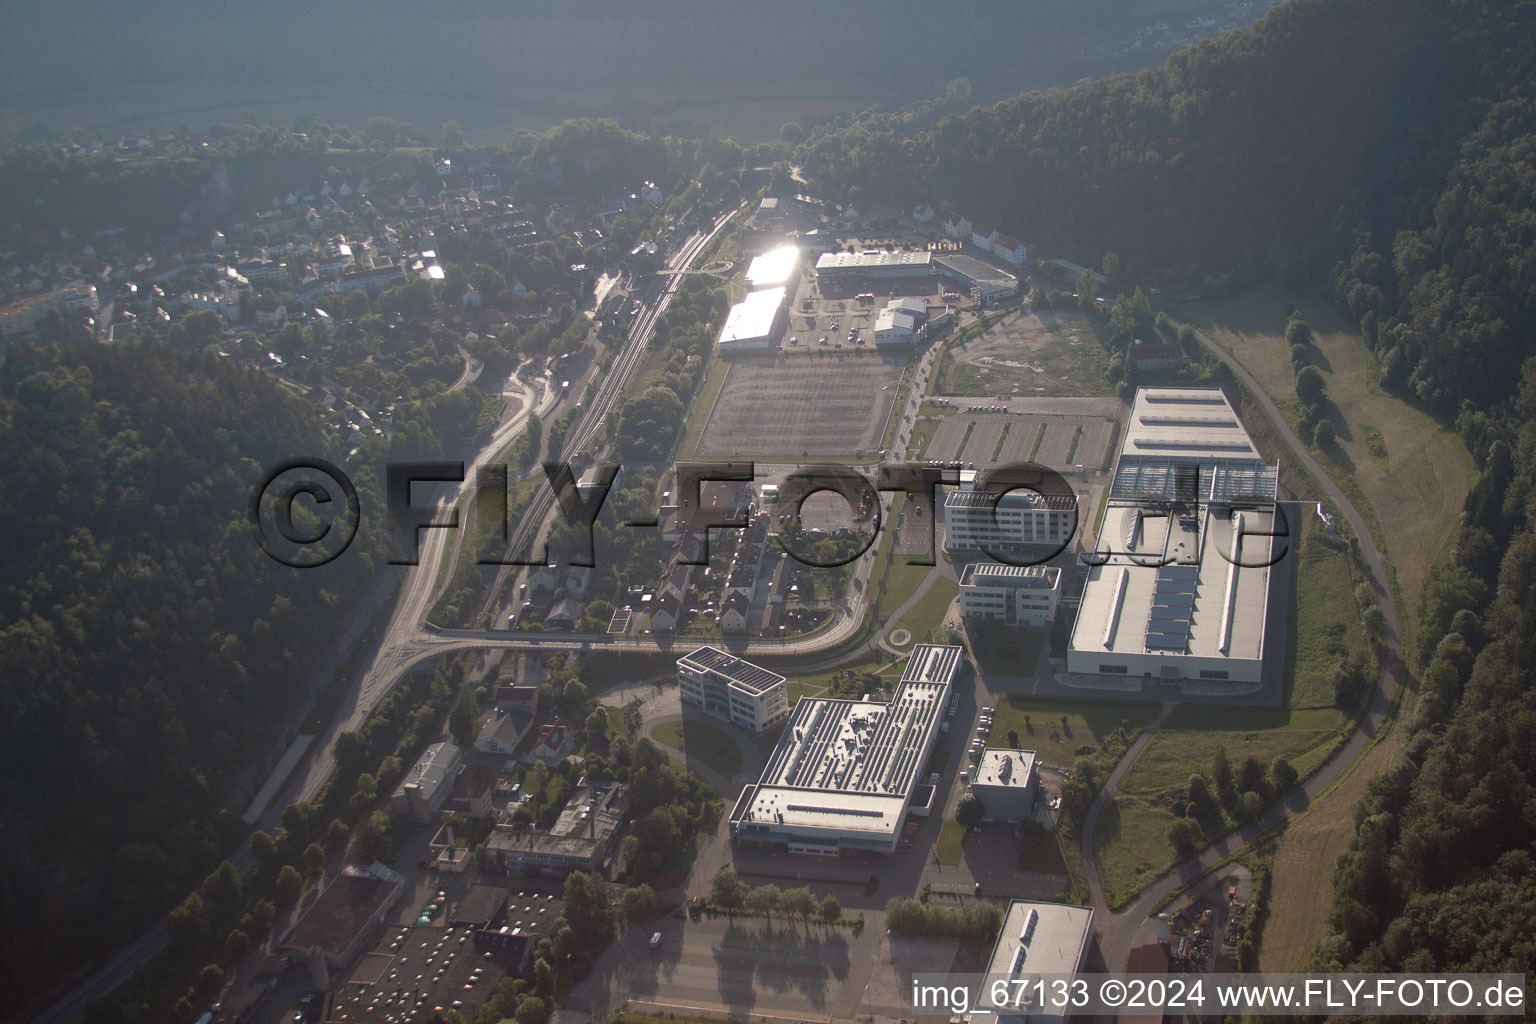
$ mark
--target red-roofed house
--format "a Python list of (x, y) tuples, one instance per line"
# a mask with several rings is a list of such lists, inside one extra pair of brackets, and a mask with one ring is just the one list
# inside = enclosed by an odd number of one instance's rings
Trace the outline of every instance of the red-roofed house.
[(531, 753), (532, 759), (551, 765), (556, 764), (575, 750), (576, 744), (575, 731), (558, 717), (545, 727)]

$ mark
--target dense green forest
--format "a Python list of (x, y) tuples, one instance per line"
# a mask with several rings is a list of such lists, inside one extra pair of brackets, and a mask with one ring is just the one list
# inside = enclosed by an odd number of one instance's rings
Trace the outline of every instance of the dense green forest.
[(816, 129), (798, 153), (805, 175), (829, 195), (848, 200), (866, 198), (910, 208), (919, 202), (941, 204), (1057, 253), (1095, 265), (1106, 252), (1117, 252), (1126, 271), (1153, 284), (1227, 270), (1281, 243), (1303, 241), (1326, 226), (1356, 177), (1400, 47), (1402, 5), (1385, 0), (1300, 0), (1278, 8), (1256, 26), (1178, 52), (1160, 67), (1057, 91), (1029, 93), (942, 119), (932, 129), (907, 135), (899, 115), (870, 114), (845, 127)]
[(1437, 54), (1436, 73), (1394, 88), (1393, 110), (1380, 130), (1371, 178), (1344, 204), (1331, 242), (1334, 294), (1379, 356), (1386, 385), (1454, 422), (1484, 473), (1468, 498), (1452, 560), (1433, 569), (1425, 588), (1420, 635), (1404, 640), (1418, 655), (1421, 671), (1406, 753), (1357, 808), (1357, 834), (1337, 873), (1329, 934), (1315, 955), (1319, 967), (1374, 971), (1531, 971), (1536, 960), (1536, 641), (1536, 360), (1530, 340), (1536, 317), (1536, 272), (1530, 253), (1536, 238), (1536, 7), (1463, 2), (1420, 15), (1409, 43), (1416, 58)]
[(0, 601), (0, 918), (31, 923), (0, 936), (0, 955), (19, 997), (113, 947), (162, 913), (243, 836), (225, 808), (245, 770), (264, 763), (275, 729), (303, 707), (304, 687), (364, 590), (382, 577), (382, 554), (366, 530), (345, 558), (309, 572), (283, 568), (258, 551), (246, 515), (247, 499), (265, 467), (296, 454), (331, 454), (311, 409), (259, 371), (162, 349), (94, 346), (73, 351), (20, 345), (0, 358), (0, 516), (7, 566)]

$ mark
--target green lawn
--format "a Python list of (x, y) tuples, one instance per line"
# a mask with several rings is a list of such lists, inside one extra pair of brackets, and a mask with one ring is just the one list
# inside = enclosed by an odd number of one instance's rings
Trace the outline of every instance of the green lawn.
[(1021, 749), (1034, 749), (1040, 762), (1069, 769), (1080, 754), (1090, 754), (1104, 744), (1104, 740), (1125, 722), (1133, 736), (1158, 715), (1159, 705), (1145, 702), (1111, 701), (1078, 701), (1035, 698), (1023, 695), (1010, 695), (996, 708), (990, 742), (995, 746), (1006, 746), (1009, 730), (1017, 731)]
[(941, 865), (951, 866), (959, 863), (962, 856), (962, 847), (966, 829), (954, 820), (946, 820), (935, 848), (935, 856)]
[(1060, 847), (1057, 834), (1036, 824), (1030, 824), (1023, 829), (1022, 842), (1017, 867), (1019, 871), (1068, 876), (1068, 869)]
[(721, 729), (706, 722), (694, 720), (663, 722), (652, 731), (653, 737), (660, 742), (684, 752), (687, 758), (700, 762), (728, 780), (741, 770), (743, 766), (740, 750), (735, 741)]
[(809, 685), (796, 681), (787, 682), (786, 689), (788, 703), (792, 707), (803, 697), (819, 695), (825, 691), (825, 687)]
[(909, 629), (911, 637), (906, 645), (892, 645), (904, 649), (914, 644), (937, 639), (945, 616), (958, 594), (958, 586), (946, 576), (940, 576), (932, 582), (922, 598), (894, 625), (887, 624), (887, 632), (897, 628)]

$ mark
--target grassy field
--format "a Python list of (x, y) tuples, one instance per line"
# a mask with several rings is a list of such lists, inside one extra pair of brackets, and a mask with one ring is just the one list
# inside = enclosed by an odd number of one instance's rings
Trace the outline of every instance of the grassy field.
[(935, 850), (935, 857), (941, 865), (951, 866), (959, 863), (962, 856), (963, 840), (967, 830), (954, 820), (945, 820)]
[(1068, 871), (1056, 833), (1031, 823), (1024, 828), (1017, 871), (1067, 875)]
[[(1315, 454), (1346, 491), (1357, 489), (1369, 504), (1396, 572), (1404, 604), (1403, 636), (1415, 636), (1419, 595), (1427, 570), (1453, 535), (1474, 470), (1463, 444), (1440, 423), (1381, 389), (1378, 364), (1353, 330), (1332, 309), (1325, 296), (1313, 295), (1290, 299), (1313, 330), (1315, 364), (1322, 374), (1338, 443)], [(1272, 286), (1252, 289), (1234, 297), (1189, 308), (1189, 312), (1214, 340), (1234, 354), (1270, 394), (1294, 425), (1300, 415), (1282, 326), (1288, 297)]]
[(1286, 898), (1270, 900), (1270, 917), (1264, 929), (1260, 954), (1260, 970), (1278, 972), (1303, 970), (1314, 947), (1323, 936), (1333, 897), (1331, 869), (1355, 833), (1354, 809), (1374, 779), (1386, 772), (1400, 754), (1405, 730), (1395, 727), (1381, 742), (1375, 745), (1344, 779), (1290, 823), (1276, 846), (1273, 873), (1273, 892)]
[(1295, 643), (1289, 704), (1292, 709), (1328, 708), (1333, 706), (1332, 673), (1343, 658), (1366, 643), (1354, 595), (1354, 585), (1362, 580), (1342, 542), (1330, 538), (1316, 516), (1309, 516), (1302, 529), (1296, 590), (1297, 599), (1292, 620)]
[(734, 740), (722, 730), (708, 723), (694, 720), (663, 722), (652, 731), (653, 737), (660, 742), (684, 752), (689, 759), (695, 759), (727, 779), (741, 771), (743, 764), (739, 748)]
[(1160, 709), (1155, 703), (1118, 701), (1076, 701), (1034, 698), (1024, 695), (1010, 695), (997, 706), (991, 736), (993, 745), (1006, 745), (1009, 730), (1017, 731), (1021, 749), (1034, 749), (1039, 762), (1069, 769), (1079, 755), (1086, 756), (1101, 747), (1107, 737), (1125, 723), (1134, 735), (1155, 717)]
[(918, 643), (934, 641), (940, 634), (944, 618), (958, 594), (958, 586), (952, 579), (942, 575), (935, 578), (921, 598), (891, 629), (900, 628), (910, 631), (910, 638), (905, 645), (891, 644), (899, 649), (906, 649)]
[(1104, 806), (1096, 826), (1094, 859), (1106, 901), (1111, 908), (1123, 906), (1175, 861), (1176, 853), (1167, 838), (1168, 824), (1173, 819), (1170, 813), (1139, 798), (1122, 796)]
[(1153, 796), (1180, 788), (1194, 771), (1210, 776), (1209, 766), (1220, 748), (1235, 765), (1251, 755), (1267, 766), (1274, 757), (1283, 755), (1292, 760), (1320, 744), (1329, 743), (1344, 717), (1333, 708), (1299, 710), (1226, 707), (1188, 704), (1179, 706), (1142, 752), (1121, 782), (1121, 792), (1133, 796)]

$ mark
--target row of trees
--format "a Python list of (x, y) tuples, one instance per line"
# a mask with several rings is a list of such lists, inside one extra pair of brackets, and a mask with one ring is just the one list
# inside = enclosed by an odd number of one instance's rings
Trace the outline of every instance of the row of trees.
[(751, 887), (740, 879), (734, 867), (726, 864), (712, 878), (708, 903), (716, 909), (733, 915), (744, 910), (770, 919), (776, 914), (786, 919), (798, 918), (807, 924), (814, 919), (826, 925), (838, 924), (842, 919), (841, 903), (831, 894), (818, 900), (808, 886), (784, 889), (772, 884)]
[(995, 938), (1002, 924), (1002, 912), (994, 903), (978, 900), (968, 901), (957, 907), (943, 907), (908, 898), (894, 898), (888, 902), (885, 909), (887, 926), (893, 933), (931, 937), (951, 937), (987, 940)]

